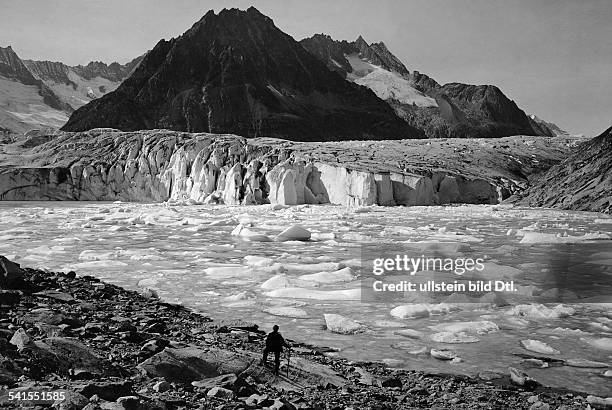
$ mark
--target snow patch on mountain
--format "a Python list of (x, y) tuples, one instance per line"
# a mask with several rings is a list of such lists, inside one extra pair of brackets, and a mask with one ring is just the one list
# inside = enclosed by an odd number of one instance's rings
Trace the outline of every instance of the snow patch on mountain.
[(32, 128), (32, 124), (41, 127), (46, 126), (56, 128), (64, 124), (68, 119), (67, 114), (61, 111), (52, 108), (46, 105), (35, 86), (26, 85), (19, 82), (3, 78), (0, 78), (0, 110), (2, 114), (0, 117), (2, 128), (6, 127), (20, 132), (24, 132)]
[(392, 99), (404, 104), (415, 105), (419, 107), (439, 107), (435, 99), (427, 96), (413, 87), (410, 82), (398, 73), (390, 71), (361, 59), (357, 54), (345, 55), (352, 68), (352, 72), (347, 75), (347, 79), (361, 85), (369, 88), (380, 98), (384, 100)]

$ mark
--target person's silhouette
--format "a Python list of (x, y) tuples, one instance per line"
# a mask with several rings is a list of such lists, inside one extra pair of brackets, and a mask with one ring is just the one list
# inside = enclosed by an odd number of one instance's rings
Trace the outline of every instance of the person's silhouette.
[(273, 326), (273, 331), (267, 335), (266, 342), (266, 346), (263, 353), (262, 364), (267, 366), (267, 361), (268, 353), (273, 352), (275, 359), (275, 368), (274, 370), (275, 374), (278, 374), (280, 366), (280, 357), (283, 347), (290, 347), (285, 341), (281, 334), (278, 332), (279, 328), (278, 324)]

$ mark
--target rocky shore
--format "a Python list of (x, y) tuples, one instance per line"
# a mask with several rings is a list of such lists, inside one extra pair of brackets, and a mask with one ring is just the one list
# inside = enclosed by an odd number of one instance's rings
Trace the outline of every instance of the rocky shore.
[(140, 294), (105, 283), (91, 276), (78, 276), (75, 272), (57, 273), (23, 268), (0, 256), (0, 408), (117, 409), (173, 409), (177, 408), (254, 409), (260, 408), (283, 409), (328, 409), (464, 408), (563, 409), (606, 408), (606, 400), (577, 392), (554, 390), (545, 387), (513, 368), (505, 375), (483, 372), (476, 378), (391, 369), (381, 364), (351, 362), (337, 357), (328, 349), (294, 341), (289, 370), (284, 358), (280, 378), (259, 363), (266, 333), (255, 324), (242, 321), (218, 322), (180, 306), (164, 303), (151, 291)]

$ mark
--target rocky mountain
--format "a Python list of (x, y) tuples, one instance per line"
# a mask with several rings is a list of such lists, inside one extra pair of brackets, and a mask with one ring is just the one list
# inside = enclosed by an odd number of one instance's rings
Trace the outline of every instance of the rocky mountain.
[(423, 133), (400, 119), (389, 106), (368, 89), (346, 81), (335, 72), (328, 70), (326, 66), (291, 37), (277, 28), (271, 20), (252, 7), (247, 10), (225, 9), (218, 14), (211, 11), (180, 37), (159, 42), (127, 80), (114, 91), (77, 110), (62, 130), (81, 131), (99, 127), (108, 127), (125, 130), (162, 128), (195, 132), (233, 133), (247, 137), (263, 135), (297, 140), (382, 139), (421, 138)]
[(99, 62), (93, 62), (85, 66), (70, 67), (60, 62), (22, 60), (10, 46), (6, 48), (0, 48), (0, 130), (3, 134), (23, 133), (33, 129), (56, 129), (65, 124), (69, 116), (74, 110), (115, 89), (131, 73), (141, 60), (142, 56), (124, 65), (113, 63), (109, 65)]
[(562, 129), (557, 125), (553, 123), (545, 121), (535, 115), (531, 114), (529, 118), (531, 125), (536, 132), (541, 135), (556, 136), (568, 136), (569, 134), (568, 132)]
[(92, 100), (100, 97), (117, 88), (120, 83), (132, 73), (144, 56), (140, 56), (124, 65), (115, 62), (109, 65), (102, 62), (91, 62), (85, 66), (80, 65), (72, 67), (60, 62), (24, 60), (26, 66), (34, 76), (42, 81), (61, 99), (68, 104), (74, 111)]
[(0, 48), (0, 133), (24, 132), (34, 127), (41, 128), (56, 128), (62, 125), (68, 118), (67, 114), (73, 110), (63, 101), (42, 81), (34, 76), (10, 46), (6, 48)]
[(395, 110), (398, 115), (417, 128), (423, 129), (428, 137), (496, 137), (521, 134), (551, 136), (556, 135), (545, 123), (539, 122), (537, 128), (529, 117), (512, 101), (505, 96), (499, 88), (491, 85), (471, 85), (456, 83), (441, 85), (428, 76), (417, 71), (410, 72), (399, 59), (392, 54), (382, 42), (369, 44), (360, 36), (355, 42), (337, 41), (324, 34), (317, 34), (300, 42), (304, 47), (327, 65), (329, 69), (339, 73), (348, 80), (372, 89), (378, 97), (388, 102)]
[(531, 206), (539, 206), (612, 213), (612, 126), (598, 136), (581, 144), (573, 150), (571, 155), (559, 164), (554, 166), (536, 180), (520, 203)]

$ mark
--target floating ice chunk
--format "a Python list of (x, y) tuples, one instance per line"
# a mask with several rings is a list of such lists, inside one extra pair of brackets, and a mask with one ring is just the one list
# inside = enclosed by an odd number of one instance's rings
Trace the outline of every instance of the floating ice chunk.
[(415, 339), (420, 339), (424, 337), (426, 335), (422, 332), (414, 329), (403, 329), (393, 332), (396, 334), (401, 336), (410, 338)]
[(273, 274), (277, 274), (285, 272), (285, 271), (284, 267), (280, 264), (279, 263), (275, 263), (269, 266), (259, 267), (253, 266), (253, 268), (259, 272), (264, 273)]
[(98, 261), (108, 260), (116, 256), (115, 252), (108, 252), (93, 250), (83, 250), (79, 255), (79, 260), (92, 261), (100, 260)]
[(351, 334), (360, 333), (366, 330), (363, 325), (351, 319), (341, 315), (335, 314), (325, 314), (324, 316), (327, 328), (329, 330), (335, 333), (344, 334)]
[(585, 342), (594, 347), (603, 350), (612, 351), (612, 338), (609, 338), (604, 337), (600, 338), (581, 338), (581, 340), (585, 341)]
[(247, 265), (254, 267), (265, 267), (270, 266), (274, 263), (273, 259), (260, 256), (252, 255), (248, 255), (244, 257), (244, 259)]
[(209, 278), (222, 279), (248, 275), (252, 274), (251, 269), (242, 265), (233, 265), (229, 266), (220, 266), (210, 267), (203, 270)]
[(78, 263), (70, 266), (71, 270), (75, 270), (93, 268), (103, 268), (101, 269), (111, 268), (124, 267), (129, 264), (119, 261), (115, 260), (93, 260), (86, 262)]
[(298, 225), (294, 225), (282, 231), (276, 238), (279, 241), (308, 241), (311, 237), (311, 233), (306, 229)]
[(223, 300), (229, 302), (233, 302), (240, 301), (248, 299), (248, 293), (245, 291), (243, 291), (236, 294), (227, 296), (223, 298)]
[(139, 281), (137, 285), (139, 287), (146, 288), (155, 286), (159, 283), (161, 279), (159, 278), (147, 278)]
[(322, 241), (335, 239), (336, 237), (335, 233), (322, 233), (315, 232), (311, 233), (311, 240)]
[(271, 204), (270, 206), (269, 204), (269, 209), (273, 211), (282, 210), (290, 207), (288, 205), (278, 204)]
[(390, 311), (391, 316), (402, 319), (409, 318), (423, 318), (432, 315), (447, 313), (453, 309), (452, 306), (444, 303), (438, 304), (412, 304), (397, 306)]
[(537, 353), (546, 354), (560, 354), (560, 352), (547, 344), (543, 342), (536, 340), (530, 339), (525, 340), (521, 340), (521, 345), (526, 349)]
[(283, 288), (273, 290), (264, 294), (265, 295), (271, 297), (278, 297), (320, 300), (361, 300), (361, 289), (359, 288), (354, 289), (334, 290), (326, 291), (306, 289), (306, 288), (293, 287)]
[(393, 308), (390, 312), (391, 316), (402, 319), (409, 318), (422, 318), (430, 316), (430, 312), (426, 305), (420, 304), (413, 304), (411, 305), (406, 305), (400, 306)]
[(461, 322), (458, 322), (434, 325), (429, 327), (434, 331), (443, 332), (460, 333), (462, 332), (468, 334), (478, 334), (480, 335), (498, 331), (499, 327), (494, 322), (488, 321), (465, 321)]
[(581, 336), (588, 335), (591, 333), (578, 329), (565, 328), (559, 327), (557, 327), (547, 331), (542, 329), (541, 333), (555, 334)]
[(457, 241), (467, 243), (479, 243), (483, 241), (483, 239), (470, 235), (463, 234), (459, 233), (450, 232), (448, 233), (437, 233), (431, 237), (438, 240), (451, 241)]
[(308, 317), (308, 313), (305, 310), (293, 307), (283, 306), (276, 306), (263, 309), (263, 312), (267, 313), (271, 315), (295, 318), (304, 318)]
[(564, 364), (571, 367), (584, 368), (606, 368), (610, 365), (607, 363), (600, 362), (583, 359), (566, 359)]
[(310, 281), (320, 283), (337, 283), (351, 281), (355, 279), (352, 270), (348, 267), (335, 271), (331, 272), (320, 272), (312, 274), (302, 275), (298, 278), (305, 281)]
[(63, 253), (66, 249), (62, 246), (54, 246), (50, 247), (46, 245), (41, 246), (29, 249), (29, 252), (36, 254), (45, 255), (50, 255), (56, 253)]
[(129, 231), (129, 229), (125, 226), (120, 225), (116, 225), (109, 228), (108, 230), (112, 232), (116, 232)]
[(396, 321), (382, 320), (378, 320), (374, 322), (375, 326), (388, 328), (389, 327), (393, 328), (394, 327), (398, 328), (397, 327), (401, 328), (406, 326), (407, 325), (403, 322)]
[(479, 341), (480, 339), (472, 335), (470, 335), (464, 332), (460, 332), (456, 333), (452, 332), (445, 332), (433, 333), (430, 337), (432, 341), (440, 343), (454, 344), (467, 343), (474, 343)]
[(549, 308), (541, 304), (524, 304), (515, 306), (508, 310), (505, 314), (514, 316), (525, 317), (529, 319), (556, 319), (570, 316), (575, 314), (575, 309), (560, 304), (552, 308)]
[(430, 355), (435, 358), (441, 360), (453, 360), (458, 357), (456, 353), (450, 350), (446, 349), (435, 349), (433, 347), (430, 351)]
[(227, 219), (222, 219), (210, 222), (209, 226), (228, 226), (232, 225), (236, 223), (236, 220), (233, 218), (225, 218)]
[(525, 232), (525, 234), (519, 243), (577, 243), (585, 241), (610, 239), (609, 235), (602, 233), (588, 233), (581, 236), (561, 236), (560, 234), (535, 232)]
[(284, 274), (278, 274), (267, 280), (259, 286), (263, 289), (270, 290), (283, 288), (287, 288), (291, 286), (290, 281), (288, 276)]
[(243, 224), (239, 224), (231, 233), (231, 235), (240, 237), (248, 241), (257, 242), (268, 242), (273, 241), (268, 236), (253, 231), (247, 228)]
[(76, 237), (68, 237), (64, 238), (57, 238), (52, 240), (54, 241), (65, 244), (70, 243), (76, 243), (81, 241), (81, 239)]
[(343, 267), (338, 263), (330, 262), (321, 262), (323, 263), (305, 264), (283, 264), (284, 268), (289, 272), (312, 272), (314, 273), (324, 271), (337, 271)]
[(511, 279), (520, 276), (523, 272), (519, 269), (510, 266), (502, 265), (497, 264), (492, 262), (483, 262), (484, 269), (480, 271), (477, 271), (478, 276), (483, 278), (490, 279)]

